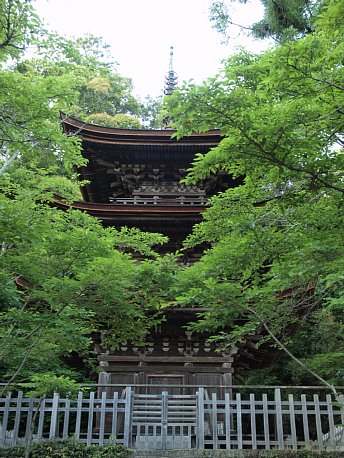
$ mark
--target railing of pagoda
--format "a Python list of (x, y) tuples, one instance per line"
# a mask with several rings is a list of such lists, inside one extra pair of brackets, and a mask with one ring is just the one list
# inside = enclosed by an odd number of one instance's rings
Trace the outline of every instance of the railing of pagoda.
[(166, 198), (157, 196), (149, 197), (139, 197), (137, 196), (125, 198), (110, 198), (110, 203), (114, 204), (125, 205), (166, 205), (173, 206), (188, 205), (192, 205), (201, 206), (206, 204), (207, 198), (201, 195), (201, 196), (190, 197), (182, 196), (174, 198)]
[(42, 399), (25, 398), (22, 392), (9, 392), (6, 397), (0, 399), (0, 447), (27, 443), (31, 436), (35, 440), (74, 437), (78, 440), (90, 444), (102, 444), (112, 441), (137, 449), (237, 449), (294, 449), (307, 448), (317, 450), (344, 450), (344, 437), (343, 416), (344, 396), (340, 395), (339, 402), (334, 400), (332, 395), (320, 388), (303, 387), (304, 391), (294, 387), (288, 390), (274, 387), (267, 388), (223, 387), (220, 391), (215, 387), (182, 387), (190, 393), (184, 394), (179, 386), (159, 386), (154, 394), (153, 385), (113, 386), (98, 386), (96, 391), (80, 392), (75, 400), (56, 395)]

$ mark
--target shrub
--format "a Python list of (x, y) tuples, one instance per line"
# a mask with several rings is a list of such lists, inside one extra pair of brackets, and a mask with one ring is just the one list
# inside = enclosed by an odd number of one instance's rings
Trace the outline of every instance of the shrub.
[[(71, 438), (64, 440), (49, 440), (38, 442), (33, 442), (31, 447), (30, 458), (124, 458), (130, 456), (131, 450), (119, 444), (108, 444), (101, 446), (96, 445), (88, 446)], [(23, 458), (25, 455), (25, 446), (16, 446), (12, 447), (6, 447), (2, 449), (0, 447), (0, 458)]]
[(344, 451), (317, 451), (306, 449), (301, 449), (296, 451), (292, 450), (230, 450), (222, 450), (224, 451), (218, 450), (213, 451), (209, 450), (202, 451), (196, 458), (344, 458)]

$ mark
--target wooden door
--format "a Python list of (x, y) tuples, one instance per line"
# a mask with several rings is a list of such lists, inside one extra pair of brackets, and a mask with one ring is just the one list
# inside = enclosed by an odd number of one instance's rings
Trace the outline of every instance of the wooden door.
[(163, 392), (165, 386), (167, 391), (172, 395), (183, 394), (183, 390), (182, 388), (185, 383), (185, 374), (175, 373), (174, 374), (168, 373), (163, 373), (159, 374), (147, 374), (147, 385), (158, 385), (151, 388), (148, 388), (147, 393), (152, 394), (161, 394), (162, 390)]

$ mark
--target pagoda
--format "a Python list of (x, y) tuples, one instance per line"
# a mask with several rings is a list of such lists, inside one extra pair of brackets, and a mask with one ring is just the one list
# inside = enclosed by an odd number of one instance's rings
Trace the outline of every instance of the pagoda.
[[(83, 156), (88, 160), (87, 165), (78, 170), (80, 179), (89, 181), (81, 190), (85, 202), (74, 202), (73, 208), (85, 211), (101, 220), (105, 226), (124, 227), (135, 227), (144, 231), (162, 233), (170, 238), (162, 252), (172, 252), (181, 247), (183, 241), (196, 223), (201, 221), (201, 214), (205, 211), (207, 199), (215, 193), (237, 184), (221, 173), (193, 186), (185, 186), (181, 181), (197, 153), (206, 153), (221, 140), (220, 132), (215, 130), (200, 134), (196, 133), (179, 140), (173, 138), (174, 131), (169, 129), (159, 130), (124, 130), (90, 125), (62, 114), (63, 129), (67, 135), (78, 135), (82, 141)], [(174, 384), (230, 384), (232, 356), (215, 353), (215, 348), (206, 342), (206, 336), (196, 335), (186, 330), (186, 325), (194, 319), (197, 309), (183, 309), (166, 310), (167, 318), (149, 339), (152, 344), (144, 350), (123, 343), (119, 351), (107, 349), (99, 355), (100, 363), (104, 371), (99, 379), (103, 383), (129, 384), (136, 383), (160, 383), (164, 380)], [(199, 252), (189, 252), (183, 261), (192, 262), (199, 256)], [(56, 201), (60, 209), (69, 207), (62, 201)]]
[[(88, 163), (78, 170), (79, 178), (88, 182), (81, 189), (84, 202), (74, 202), (73, 208), (84, 211), (98, 218), (104, 226), (123, 227), (136, 227), (143, 231), (163, 233), (170, 239), (161, 252), (173, 252), (181, 247), (183, 241), (191, 232), (194, 225), (201, 221), (201, 215), (206, 209), (207, 200), (216, 193), (240, 184), (240, 179), (234, 179), (220, 172), (194, 185), (186, 185), (181, 182), (197, 153), (205, 154), (222, 140), (220, 131), (216, 130), (195, 134), (176, 140), (175, 131), (168, 128), (160, 130), (135, 130), (111, 128), (88, 124), (61, 113), (63, 129), (67, 135), (76, 135), (82, 140), (82, 153)], [(233, 374), (240, 378), (247, 369), (261, 366), (271, 359), (271, 353), (263, 345), (257, 348), (256, 343), (260, 336), (250, 336), (241, 344), (223, 353), (216, 352), (215, 346), (207, 341), (208, 335), (193, 333), (187, 329), (187, 324), (195, 318), (200, 309), (190, 308), (172, 308), (165, 310), (165, 319), (147, 339), (148, 345), (143, 348), (130, 344), (130, 335), (118, 350), (98, 347), (99, 363), (102, 369), (98, 382), (105, 385), (112, 384), (194, 385), (231, 386)], [(173, 47), (171, 49), (170, 67), (166, 79), (165, 94), (171, 94), (176, 85), (177, 78), (172, 66)], [(189, 263), (198, 258), (202, 253), (188, 251), (183, 261)], [(64, 210), (70, 206), (57, 198), (56, 204)]]

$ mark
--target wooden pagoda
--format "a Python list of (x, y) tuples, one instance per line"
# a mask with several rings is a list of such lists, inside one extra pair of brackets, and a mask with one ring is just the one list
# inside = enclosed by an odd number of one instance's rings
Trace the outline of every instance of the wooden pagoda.
[[(186, 186), (180, 182), (197, 153), (206, 153), (221, 140), (220, 132), (216, 130), (200, 134), (196, 133), (177, 141), (173, 136), (173, 130), (124, 130), (91, 125), (61, 114), (64, 131), (68, 135), (78, 135), (82, 141), (83, 155), (89, 162), (79, 170), (80, 178), (89, 182), (82, 190), (84, 202), (75, 202), (72, 207), (85, 211), (98, 218), (107, 226), (122, 227), (136, 227), (144, 231), (158, 232), (170, 237), (166, 250), (173, 251), (180, 247), (182, 242), (191, 231), (194, 224), (200, 221), (208, 198), (214, 194), (229, 187), (237, 186), (238, 181), (222, 174), (215, 175), (194, 186)], [(100, 376), (99, 382), (110, 384), (147, 384), (230, 385), (234, 371), (239, 376), (245, 368), (254, 366), (266, 358), (266, 354), (255, 346), (255, 336), (248, 338), (247, 345), (236, 347), (223, 354), (216, 352), (214, 346), (207, 342), (207, 336), (189, 332), (186, 326), (200, 310), (183, 308), (166, 310), (166, 320), (149, 338), (150, 343), (144, 350), (124, 342), (119, 351), (108, 348), (100, 349), (99, 360), (103, 371)], [(192, 262), (200, 253), (189, 253), (185, 262)], [(64, 201), (57, 201), (58, 207), (68, 208)]]
[(87, 124), (62, 114), (63, 127), (66, 135), (78, 135), (82, 140), (83, 154), (89, 163), (78, 171), (81, 180), (86, 180), (90, 183), (81, 188), (84, 201), (75, 206), (101, 219), (105, 225), (137, 227), (144, 231), (159, 232), (168, 236), (170, 240), (169, 250), (178, 247), (190, 232), (195, 223), (201, 221), (200, 213), (204, 211), (206, 202), (210, 196), (231, 186), (236, 186), (239, 180), (229, 180), (228, 176), (219, 174), (208, 179), (196, 186), (186, 186), (180, 183), (194, 158), (196, 153), (205, 153), (218, 144), (221, 138), (219, 131), (210, 131), (204, 134), (194, 134), (178, 141), (170, 137), (175, 132), (171, 130), (126, 130), (103, 127)]

